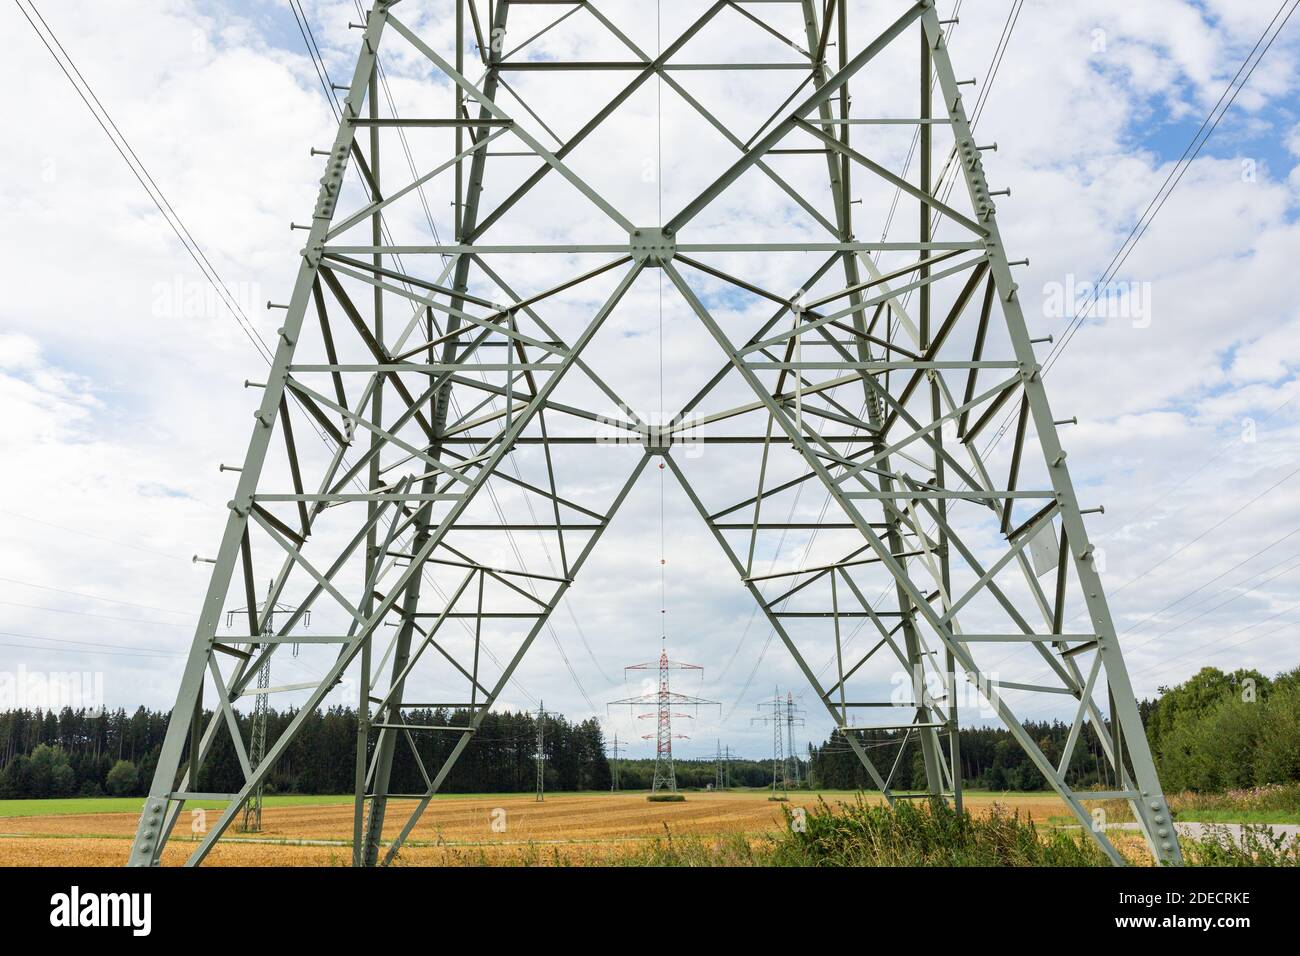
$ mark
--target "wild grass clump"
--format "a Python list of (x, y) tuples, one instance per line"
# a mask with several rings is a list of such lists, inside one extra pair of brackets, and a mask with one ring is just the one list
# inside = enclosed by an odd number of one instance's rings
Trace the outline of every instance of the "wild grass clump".
[(1175, 817), (1188, 817), (1203, 813), (1213, 814), (1225, 811), (1238, 811), (1246, 815), (1275, 813), (1300, 818), (1300, 781), (1283, 784), (1272, 784), (1248, 788), (1233, 789), (1222, 793), (1208, 794), (1187, 792), (1176, 794), (1171, 802)]
[(1300, 837), (1277, 834), (1265, 824), (1244, 824), (1238, 835), (1236, 828), (1210, 824), (1208, 835), (1197, 840), (1181, 839), (1186, 865), (1224, 867), (1267, 867), (1300, 866)]
[[(1276, 823), (1300, 821), (1300, 781), (1282, 784), (1271, 784), (1248, 788), (1241, 788), (1215, 793), (1202, 793), (1187, 791), (1166, 794), (1174, 820), (1214, 823)], [(1109, 822), (1126, 822), (1134, 820), (1127, 800), (1107, 800), (1101, 804)], [(1087, 795), (1083, 793), (1080, 797), (1087, 802)]]
[(674, 836), (665, 822), (665, 837), (646, 842), (614, 861), (620, 865), (659, 867), (751, 867), (772, 865), (773, 841), (771, 837), (754, 837), (738, 832), (705, 837), (696, 835)]
[(802, 815), (786, 809), (787, 829), (774, 845), (771, 864), (789, 866), (1107, 866), (1107, 858), (1087, 834), (1077, 831), (1040, 831), (1031, 820), (994, 804), (988, 814), (977, 818), (942, 804), (867, 805), (860, 796), (855, 803), (829, 806), (823, 801)]

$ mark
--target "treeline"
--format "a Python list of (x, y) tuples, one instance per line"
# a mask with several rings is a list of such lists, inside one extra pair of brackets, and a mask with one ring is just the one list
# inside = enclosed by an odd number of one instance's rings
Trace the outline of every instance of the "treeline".
[[(1044, 778), (1015, 739), (1004, 727), (962, 728), (959, 733), (959, 754), (963, 784), (966, 788), (1000, 791), (1040, 790), (1048, 787)], [(905, 731), (882, 731), (855, 734), (880, 773), (887, 778), (893, 769), (891, 788), (901, 790), (925, 789), (926, 781), (922, 752), (915, 737), (909, 742), (901, 762), (894, 768)], [(837, 731), (822, 745), (812, 748), (809, 755), (813, 784), (818, 788), (876, 790), (876, 786), (846, 739)], [(1068, 778), (1075, 787), (1111, 788), (1115, 785), (1095, 735), (1081, 733), (1070, 766)], [(1053, 765), (1059, 765), (1070, 727), (1061, 721), (1025, 722), (1025, 728)], [(940, 738), (946, 754), (947, 734)]]
[[(723, 765), (726, 772), (726, 785), (735, 788), (767, 787), (772, 785), (772, 760), (750, 760), (733, 757)], [(717, 762), (714, 758), (696, 759), (677, 759), (673, 762), (678, 789), (707, 789), (714, 786), (717, 779)], [(655, 762), (653, 758), (639, 759), (623, 759), (617, 762), (616, 773), (619, 790), (649, 790), (653, 782)], [(807, 770), (806, 760), (799, 760), (799, 771), (801, 781)], [(793, 775), (793, 765), (789, 771)]]
[[(115, 795), (136, 796), (145, 794), (156, 766), (166, 728), (167, 714), (140, 708), (130, 716), (123, 710), (96, 713), (66, 709), (58, 713), (21, 710), (0, 713), (0, 798)], [(358, 717), (351, 707), (307, 713), (301, 728), (267, 778), (267, 793), (337, 794), (353, 792)], [(530, 792), (536, 785), (537, 716), (527, 713), (489, 712), (441, 788), (445, 792)], [(543, 733), (547, 790), (609, 790), (611, 779), (601, 728), (594, 718), (574, 725), (561, 716), (547, 715)], [(218, 733), (194, 788), (204, 792), (235, 792), (242, 782), (238, 758), (227, 733)], [(391, 792), (420, 793), (427, 788), (409, 743), (399, 739), (395, 752)], [(419, 732), (411, 734), (426, 772), (435, 773), (461, 735), (453, 732)], [(469, 721), (468, 712), (414, 709), (404, 712), (409, 724), (428, 726), (463, 726)], [(270, 711), (266, 730), (269, 750), (298, 711)], [(238, 718), (247, 740), (249, 716)]]
[[(1300, 668), (1269, 679), (1257, 671), (1204, 669), (1182, 684), (1160, 690), (1159, 698), (1138, 705), (1166, 790), (1212, 792), (1300, 781)], [(142, 796), (153, 776), (166, 727), (167, 714), (140, 708), (133, 713), (64, 710), (58, 713), (22, 710), (0, 713), (0, 798), (118, 795)], [(353, 791), (358, 716), (350, 707), (307, 713), (300, 731), (268, 776), (268, 793), (339, 794)], [(490, 712), (441, 787), (446, 792), (527, 792), (536, 787), (536, 716), (530, 713)], [(600, 725), (594, 718), (573, 725), (561, 716), (548, 715), (545, 728), (546, 788), (551, 791), (609, 790), (613, 782)], [(960, 733), (960, 771), (966, 788), (997, 790), (1043, 790), (1047, 783), (1005, 728), (964, 728)], [(848, 744), (837, 732), (798, 762), (801, 785), (830, 789), (874, 789), (875, 785)], [(871, 758), (897, 789), (923, 789), (925, 778), (920, 750), (914, 740), (894, 769), (903, 733), (881, 731), (859, 735)], [(1066, 777), (1075, 788), (1118, 789), (1093, 732), (1081, 734)], [(225, 732), (218, 734), (195, 789), (206, 792), (235, 792), (243, 780), (234, 748)], [(392, 792), (422, 792), (425, 788), (419, 765), (406, 741), (397, 742)], [(460, 735), (454, 732), (413, 733), (424, 769), (434, 774)], [(1059, 764), (1070, 727), (1059, 720), (1024, 725), (1052, 764)], [(772, 761), (732, 758), (729, 781), (734, 788), (771, 786)], [(705, 789), (717, 779), (714, 760), (677, 760), (675, 770), (680, 789)], [(618, 785), (623, 790), (649, 789), (653, 778), (654, 760), (619, 760)], [(416, 725), (464, 726), (470, 715), (443, 710), (411, 710), (406, 718)], [(271, 747), (298, 711), (270, 712), (267, 739)], [(238, 718), (247, 740), (248, 716)]]
[[(1300, 781), (1300, 668), (1269, 678), (1252, 669), (1227, 673), (1207, 666), (1183, 684), (1158, 689), (1161, 696), (1138, 704), (1165, 791), (1215, 792)], [(997, 790), (1046, 790), (1046, 781), (1007, 730), (1000, 728), (962, 728), (959, 737), (961, 773), (966, 788)], [(809, 753), (813, 784), (823, 788), (876, 789), (874, 784), (845, 739), (838, 733)], [(1095, 734), (1089, 729), (1080, 735), (1066, 778), (1076, 788), (1118, 789)], [(1059, 765), (1070, 727), (1063, 721), (1028, 722), (1024, 726), (1053, 765)], [(904, 732), (858, 734), (875, 765), (887, 776), (895, 761)], [(892, 786), (897, 789), (924, 789), (925, 779), (921, 750), (914, 739), (894, 773)]]

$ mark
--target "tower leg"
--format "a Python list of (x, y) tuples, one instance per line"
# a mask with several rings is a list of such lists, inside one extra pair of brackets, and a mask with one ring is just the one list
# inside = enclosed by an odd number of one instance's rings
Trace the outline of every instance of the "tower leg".
[[(936, 725), (938, 713), (924, 705), (924, 662), (915, 627), (912, 623), (913, 606), (901, 587), (895, 590), (895, 599), (903, 620), (904, 643), (915, 699), (918, 703), (916, 722), (923, 726), (917, 732), (922, 750), (927, 789), (934, 799), (943, 800), (944, 782), (940, 764), (942, 757)], [(853, 241), (850, 186), (850, 168), (848, 158), (826, 149), (826, 159), (839, 239), (845, 243)], [(805, 23), (805, 34), (810, 50), (825, 52), (823, 37), (826, 25), (821, 21), (816, 0), (801, 0)], [(867, 316), (862, 306), (862, 292), (855, 291), (850, 294), (853, 326), (858, 333), (858, 356), (861, 361), (869, 360)], [(839, 69), (844, 70), (848, 63), (846, 2), (836, 0), (825, 8), (838, 22), (838, 43)], [(817, 108), (819, 118), (829, 130), (836, 130), (833, 101), (838, 98), (841, 121), (849, 117), (848, 85), (839, 88), (837, 97), (825, 99)], [(902, 517), (895, 513), (888, 517), (887, 541), (894, 555), (905, 552), (901, 533)], [(864, 404), (870, 424), (882, 435), (879, 400), (864, 380)], [(851, 254), (841, 256), (846, 288), (856, 289), (862, 285), (857, 256)], [(824, 60), (813, 62), (813, 86), (820, 90), (826, 81), (828, 71)], [(928, 191), (928, 158), (923, 151), (922, 189)], [(927, 60), (922, 66), (922, 83), (928, 97), (929, 69)], [(838, 125), (838, 136), (847, 145), (850, 126)], [(891, 470), (888, 456), (881, 459), (881, 471)], [(920, 133), (928, 147), (928, 126), (921, 125)], [(923, 330), (929, 298), (922, 298)], [(882, 491), (891, 491), (894, 485), (887, 478), (882, 483)], [(920, 203), (923, 220), (928, 222), (926, 204)]]

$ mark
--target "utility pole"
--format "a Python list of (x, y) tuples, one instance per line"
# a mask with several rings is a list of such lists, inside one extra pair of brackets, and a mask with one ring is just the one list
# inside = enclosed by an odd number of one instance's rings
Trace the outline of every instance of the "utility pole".
[[(254, 710), (250, 735), (249, 764), (254, 769), (260, 764), (265, 754), (267, 725), (269, 714), (270, 664), (269, 657), (258, 671), (255, 696)], [(264, 783), (259, 783), (244, 808), (242, 826), (243, 832), (260, 832), (262, 828), (262, 813), (264, 794)], [(268, 625), (264, 625), (264, 634)]]
[(613, 743), (611, 748), (612, 752), (611, 767), (611, 793), (620, 790), (619, 769), (622, 751), (626, 749), (624, 746), (620, 745), (617, 733), (615, 733)]
[[(793, 751), (793, 726), (804, 724), (804, 719), (795, 707), (791, 693), (783, 700), (777, 687), (773, 698), (759, 704), (760, 716), (752, 718), (751, 723), (771, 724), (773, 731), (773, 776), (772, 791), (774, 799), (786, 799), (793, 777), (797, 785), (797, 758)], [(795, 768), (792, 773), (790, 764), (793, 759)]]
[(673, 707), (691, 707), (698, 711), (699, 706), (710, 705), (720, 706), (719, 702), (671, 692), (669, 675), (672, 670), (702, 671), (703, 667), (669, 660), (665, 649), (658, 661), (626, 666), (625, 670), (658, 670), (658, 686), (656, 692), (610, 702), (607, 707), (620, 706), (640, 707), (654, 705), (654, 712), (636, 714), (639, 719), (656, 719), (656, 733), (642, 735), (642, 739), (656, 740), (656, 756), (651, 795), (663, 792), (673, 792), (677, 789), (672, 750), (672, 739), (690, 739), (687, 735), (673, 733), (672, 724), (673, 717), (691, 719), (693, 714), (674, 712)]
[[(253, 713), (250, 723), (248, 758), (250, 768), (255, 770), (263, 760), (266, 752), (267, 727), (269, 715), (270, 673), (270, 656), (266, 655), (257, 671)], [(264, 639), (275, 636), (273, 621), (275, 613), (293, 612), (297, 609), (274, 602), (275, 580), (268, 584), (267, 595), (263, 602), (227, 612), (227, 627), (231, 626), (240, 615), (247, 615), (251, 628)], [(243, 805), (240, 826), (243, 832), (261, 832), (264, 797), (264, 781), (260, 781)], [(304, 625), (309, 619), (310, 611), (303, 613)], [(191, 782), (192, 789), (198, 788)]]
[(785, 713), (786, 717), (786, 740), (789, 753), (789, 759), (792, 765), (794, 786), (797, 790), (800, 786), (799, 758), (794, 743), (794, 728), (797, 724), (803, 726), (802, 708), (796, 706), (791, 692), (787, 692)]
[(543, 702), (539, 700), (539, 707), (537, 719), (536, 738), (536, 802), (544, 802), (544, 782), (545, 762), (544, 743), (545, 737), (544, 732), (546, 716)]

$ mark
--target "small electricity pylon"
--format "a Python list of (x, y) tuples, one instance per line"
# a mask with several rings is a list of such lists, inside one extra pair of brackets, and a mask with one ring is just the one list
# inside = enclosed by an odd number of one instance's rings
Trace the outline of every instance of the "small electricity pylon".
[(545, 768), (544, 731), (546, 715), (543, 702), (539, 700), (539, 708), (537, 718), (536, 761), (536, 802), (544, 802), (544, 778)]
[(790, 765), (792, 758), (797, 768), (797, 759), (793, 752), (793, 726), (804, 724), (804, 718), (798, 714), (794, 707), (792, 694), (782, 699), (778, 687), (772, 699), (759, 704), (760, 716), (754, 717), (751, 722), (771, 724), (773, 731), (773, 781), (772, 785), (773, 797), (783, 797), (788, 793), (792, 776)]
[[(255, 770), (265, 757), (270, 688), (270, 658), (266, 657), (257, 673), (254, 708), (250, 728), (248, 759), (251, 768)], [(275, 585), (273, 580), (268, 587), (267, 599), (254, 607), (241, 608), (227, 612), (227, 627), (232, 626), (237, 615), (248, 614), (251, 626), (263, 637), (273, 635), (273, 618), (276, 613), (290, 613), (297, 609), (272, 600)], [(261, 832), (261, 826), (264, 790), (264, 780), (255, 788), (244, 805), (241, 822), (242, 832)], [(304, 613), (304, 625), (308, 623), (310, 611)]]
[(642, 735), (642, 739), (656, 740), (656, 757), (651, 794), (656, 794), (662, 791), (675, 792), (677, 788), (672, 753), (672, 739), (689, 739), (688, 735), (672, 733), (672, 721), (674, 717), (692, 719), (693, 714), (672, 711), (674, 706), (698, 708), (705, 705), (721, 706), (719, 702), (672, 692), (670, 688), (669, 673), (673, 670), (703, 671), (703, 667), (669, 660), (665, 649), (657, 661), (628, 666), (624, 670), (658, 670), (658, 686), (655, 692), (611, 702), (606, 706), (628, 706), (633, 707), (655, 705), (655, 711), (636, 715), (640, 719), (656, 718), (656, 733)]
[(786, 740), (788, 752), (788, 758), (792, 766), (794, 785), (796, 789), (800, 787), (800, 779), (799, 760), (794, 743), (794, 728), (797, 724), (801, 726), (805, 723), (802, 715), (803, 709), (795, 704), (792, 693), (787, 692), (786, 703)]
[(612, 752), (610, 759), (611, 771), (611, 792), (620, 790), (619, 769), (622, 752), (627, 749), (624, 745), (620, 745), (616, 732), (612, 745), (609, 747)]
[(731, 761), (730, 748), (728, 744), (724, 749), (719, 740), (717, 752), (714, 790), (730, 789), (731, 783), (730, 765)]

